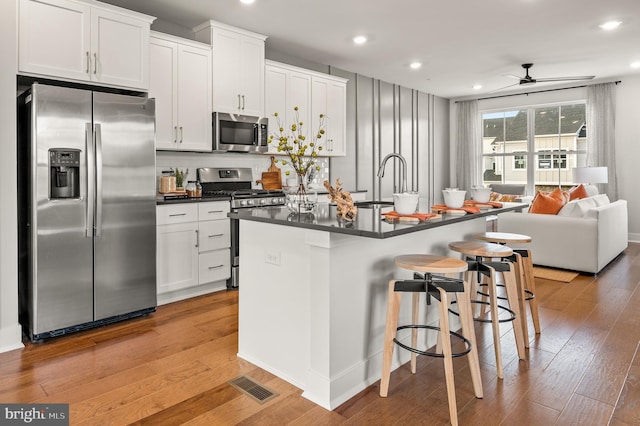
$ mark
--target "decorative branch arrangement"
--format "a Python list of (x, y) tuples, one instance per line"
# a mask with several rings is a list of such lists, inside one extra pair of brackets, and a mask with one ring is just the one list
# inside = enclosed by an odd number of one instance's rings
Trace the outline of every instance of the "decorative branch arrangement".
[(337, 204), (337, 217), (347, 221), (353, 221), (357, 214), (357, 208), (355, 205), (350, 193), (342, 190), (342, 183), (339, 177), (336, 181), (336, 188), (332, 187), (329, 181), (325, 180), (324, 182), (324, 186), (329, 193), (328, 198)]

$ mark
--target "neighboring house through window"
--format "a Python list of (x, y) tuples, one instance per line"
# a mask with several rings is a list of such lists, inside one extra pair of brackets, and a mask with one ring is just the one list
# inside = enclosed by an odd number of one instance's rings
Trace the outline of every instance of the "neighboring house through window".
[[(542, 106), (496, 111), (486, 111), (482, 113), (483, 133), (482, 137), (483, 145), (482, 158), (483, 184), (500, 183), (527, 184), (530, 193), (535, 188), (539, 189), (573, 184), (571, 168), (584, 165), (586, 150), (586, 108), (585, 103)], [(535, 167), (526, 167), (531, 163)]]

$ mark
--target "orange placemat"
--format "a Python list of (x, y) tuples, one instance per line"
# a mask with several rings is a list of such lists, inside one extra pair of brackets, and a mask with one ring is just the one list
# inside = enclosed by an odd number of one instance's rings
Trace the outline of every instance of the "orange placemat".
[(433, 218), (439, 217), (440, 215), (433, 213), (422, 213), (404, 214), (400, 214), (395, 211), (386, 212), (381, 214), (383, 218), (388, 220), (395, 221), (409, 220), (410, 221), (426, 221)]
[(475, 206), (468, 205), (464, 205), (460, 208), (450, 208), (443, 204), (437, 205), (432, 206), (432, 213), (445, 213), (452, 212), (450, 213), (459, 212), (459, 213), (464, 212), (472, 214), (480, 212), (480, 208)]

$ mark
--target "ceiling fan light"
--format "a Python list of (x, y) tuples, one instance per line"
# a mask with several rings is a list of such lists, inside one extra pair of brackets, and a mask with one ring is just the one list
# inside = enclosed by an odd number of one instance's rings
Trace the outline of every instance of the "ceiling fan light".
[(608, 21), (598, 26), (602, 29), (605, 30), (613, 30), (619, 27), (622, 22), (620, 21)]

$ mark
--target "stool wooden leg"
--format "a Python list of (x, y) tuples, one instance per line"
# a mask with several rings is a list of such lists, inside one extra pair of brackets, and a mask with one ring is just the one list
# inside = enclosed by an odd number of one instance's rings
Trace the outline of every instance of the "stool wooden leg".
[(470, 341), (471, 345), (471, 350), (467, 356), (476, 398), (483, 398), (483, 392), (480, 369), (478, 352), (473, 319), (473, 313), (471, 305), (471, 290), (473, 287), (473, 283), (471, 280), (475, 277), (470, 273), (465, 273), (465, 279), (464, 281), (465, 291), (461, 293), (456, 293), (459, 310), (462, 331), (462, 335)]
[(514, 262), (517, 285), (518, 303), (518, 313), (521, 317), (521, 321), (524, 344), (525, 348), (529, 348), (528, 320), (527, 319), (526, 295), (525, 291), (526, 287), (525, 266), (523, 257), (518, 253), (514, 252), (516, 262)]
[(512, 263), (509, 271), (503, 272), (503, 277), (506, 290), (509, 307), (516, 312), (515, 318), (513, 322), (513, 329), (514, 331), (518, 355), (520, 359), (526, 359), (526, 354), (524, 346), (524, 340), (522, 324), (523, 319), (521, 314), (517, 308), (519, 305), (518, 290), (516, 280), (516, 275), (514, 266)]
[[(527, 257), (523, 259), (524, 268), (525, 272), (525, 278), (526, 288), (530, 291), (535, 295), (536, 294), (535, 279), (533, 272), (533, 268), (532, 255), (530, 250), (527, 250)], [(537, 301), (535, 297), (529, 300), (529, 305), (534, 326), (535, 332), (536, 334), (540, 334), (540, 327), (538, 311)]]
[(503, 369), (501, 353), (500, 333), (499, 322), (498, 304), (496, 282), (496, 273), (492, 268), (489, 280), (488, 292), (490, 296), (490, 305), (491, 321), (493, 332), (493, 338), (498, 378), (503, 379)]
[(441, 346), (443, 351), (446, 383), (449, 406), (450, 417), (452, 425), (457, 425), (457, 411), (453, 365), (451, 342), (448, 313), (449, 304), (449, 300), (447, 292), (439, 287), (440, 298), (441, 298), (439, 305), (440, 335)]
[(386, 397), (388, 393), (394, 344), (393, 340), (396, 336), (399, 312), (402, 294), (394, 291), (396, 279), (389, 282), (388, 293), (387, 314), (385, 332), (383, 347), (383, 360), (381, 377), (380, 392), (380, 397)]
[[(420, 297), (421, 293), (417, 293), (413, 292), (412, 295), (412, 320), (411, 324), (419, 324), (419, 311)], [(411, 332), (411, 347), (417, 348), (418, 338), (418, 328), (413, 328)], [(411, 351), (411, 358), (410, 369), (413, 374), (417, 373), (416, 372), (417, 364), (417, 354)]]

